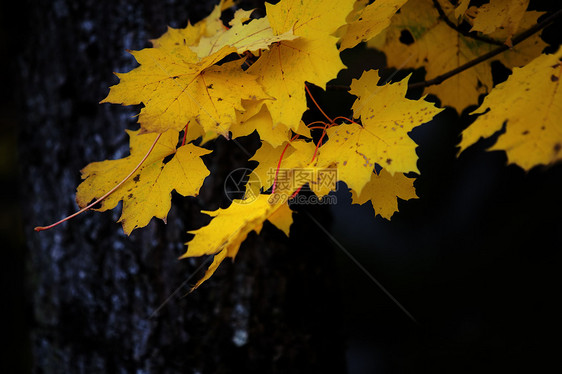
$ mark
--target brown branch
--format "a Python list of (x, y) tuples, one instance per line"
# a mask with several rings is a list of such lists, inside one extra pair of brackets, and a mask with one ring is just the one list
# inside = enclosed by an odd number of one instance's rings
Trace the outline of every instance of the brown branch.
[[(511, 48), (504, 44), (497, 48), (466, 63), (448, 72), (429, 80), (410, 84), (408, 88), (413, 88), (426, 87), (439, 84), (447, 79), (468, 69), (501, 53)], [(562, 9), (560, 9), (542, 21), (512, 39), (512, 47), (520, 43), (544, 28), (554, 21), (558, 17), (562, 16)]]
[[(450, 71), (429, 80), (409, 84), (408, 89), (426, 87), (439, 84), (455, 75), (460, 73), (505, 51), (511, 48), (503, 43), (495, 49), (468, 62)], [(542, 21), (518, 35), (512, 39), (512, 46), (515, 46), (549, 25), (556, 19), (562, 16), (562, 9), (560, 9), (553, 13)], [(344, 85), (327, 85), (327, 89), (342, 91), (349, 91), (351, 87)]]
[(483, 42), (490, 44), (496, 45), (500, 46), (505, 44), (504, 43), (494, 39), (488, 37), (464, 30), (449, 19), (445, 13), (438, 0), (433, 0), (434, 7), (438, 12), (441, 19), (451, 28), (468, 38), (471, 38)]

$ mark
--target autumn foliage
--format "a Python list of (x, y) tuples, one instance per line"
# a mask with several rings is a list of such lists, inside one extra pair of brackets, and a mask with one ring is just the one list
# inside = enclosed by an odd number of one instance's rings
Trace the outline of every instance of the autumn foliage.
[[(493, 0), (477, 8), (464, 0), (455, 3), (443, 0), (377, 0), (372, 3), (362, 0), (282, 0), (276, 5), (266, 4), (266, 17), (253, 19), (251, 10), (236, 9), (234, 2), (222, 0), (208, 17), (183, 29), (171, 29), (152, 43), (154, 47), (131, 52), (140, 65), (129, 72), (116, 74), (120, 80), (102, 102), (129, 105), (144, 104), (138, 116), (139, 130), (130, 132), (130, 157), (93, 163), (82, 169), (82, 181), (75, 197), (80, 207), (87, 210), (94, 202), (98, 211), (114, 209), (121, 200), (123, 205), (120, 221), (126, 234), (147, 225), (153, 217), (165, 220), (171, 205), (172, 190), (184, 196), (196, 196), (209, 173), (201, 157), (211, 152), (206, 146), (219, 136), (234, 140), (257, 131), (262, 145), (251, 159), (259, 163), (254, 173), (261, 182), (257, 189), (247, 187), (245, 199), (235, 200), (228, 208), (204, 213), (213, 217), (210, 224), (194, 231), (183, 257), (214, 255), (214, 261), (196, 287), (209, 278), (226, 257), (234, 258), (250, 231), (259, 232), (267, 219), (288, 235), (293, 218), (289, 203), (306, 186), (320, 198), (327, 196), (341, 180), (350, 189), (354, 203), (361, 204), (371, 201), (376, 213), (389, 220), (398, 209), (397, 198), (405, 200), (416, 198), (413, 175), (418, 174), (416, 144), (409, 135), (414, 128), (428, 123), (448, 105), (459, 112), (478, 103), (480, 95), (486, 95), (481, 105), (471, 113), (475, 122), (464, 131), (460, 147), (461, 152), (482, 138), (490, 137), (506, 126), (506, 130), (491, 149), (506, 151), (509, 162), (528, 170), (537, 165), (550, 165), (562, 159), (562, 91), (560, 87), (562, 52), (542, 54), (546, 45), (537, 33), (521, 34), (537, 25), (541, 12), (527, 11), (529, 1)], [(324, 88), (346, 67), (339, 58), (341, 51), (364, 43), (385, 53), (388, 67), (425, 69), (424, 95), (433, 94), (439, 99), (440, 107), (422, 97), (416, 100), (406, 99), (410, 76), (393, 84), (382, 80), (376, 70), (366, 71), (349, 85), (349, 93), (355, 96), (351, 118), (325, 116), (324, 122), (304, 123), (302, 119), (307, 107), (308, 84)], [(514, 72), (506, 81), (494, 87), (491, 68), (492, 58), (473, 63), (477, 59), (488, 54)], [(307, 169), (289, 184), (280, 183), (280, 169), (286, 177)], [(220, 14), (230, 7), (235, 10), (233, 19), (225, 25)], [(321, 130), (322, 136), (313, 138), (310, 129)], [(404, 34), (413, 39), (404, 44)]]

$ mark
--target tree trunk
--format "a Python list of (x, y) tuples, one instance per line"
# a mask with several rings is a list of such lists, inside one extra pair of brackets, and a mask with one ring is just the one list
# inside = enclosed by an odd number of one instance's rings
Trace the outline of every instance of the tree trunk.
[[(220, 177), (210, 177), (200, 198), (175, 199), (166, 224), (155, 221), (126, 238), (117, 222), (119, 210), (103, 213), (89, 212), (52, 230), (34, 234), (33, 226), (47, 224), (75, 211), (74, 194), (80, 179), (80, 169), (91, 162), (128, 155), (128, 140), (123, 129), (135, 127), (137, 109), (98, 103), (118, 80), (110, 73), (127, 71), (135, 66), (134, 60), (125, 50), (147, 48), (149, 39), (159, 37), (168, 26), (185, 27), (188, 17), (193, 23), (210, 12), (214, 2), (155, 2), (136, 0), (106, 1), (83, 1), (55, 0), (46, 2), (30, 1), (21, 9), (27, 18), (25, 22), (17, 21), (23, 44), (18, 61), (18, 82), (22, 123), (20, 135), (21, 194), (25, 197), (25, 228), (28, 270), (27, 275), (32, 315), (31, 347), (34, 373), (169, 373), (292, 372), (345, 371), (343, 340), (340, 335), (340, 317), (330, 248), (314, 230), (306, 229), (305, 215), (296, 220), (292, 238), (288, 239), (267, 224), (260, 236), (252, 235), (242, 247), (235, 263), (223, 265), (214, 277), (194, 293), (182, 298), (189, 288), (184, 287), (151, 318), (152, 314), (195, 270), (203, 259), (178, 261), (177, 257), (185, 251), (186, 231), (201, 227), (208, 220), (199, 211), (224, 204)], [(233, 145), (221, 140), (219, 153), (206, 161), (224, 176), (241, 156)]]

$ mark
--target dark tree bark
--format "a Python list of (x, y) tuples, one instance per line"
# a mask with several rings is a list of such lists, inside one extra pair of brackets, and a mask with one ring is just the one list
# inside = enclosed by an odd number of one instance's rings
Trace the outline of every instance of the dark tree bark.
[[(200, 199), (175, 199), (167, 225), (156, 221), (126, 237), (116, 222), (120, 212), (89, 213), (50, 231), (34, 233), (31, 228), (60, 219), (76, 210), (73, 196), (80, 181), (79, 170), (90, 162), (125, 156), (128, 152), (128, 140), (123, 129), (135, 127), (135, 109), (98, 103), (118, 80), (110, 73), (128, 71), (136, 64), (124, 50), (147, 48), (149, 39), (160, 36), (169, 24), (174, 27), (184, 26), (189, 18), (193, 23), (210, 12), (214, 1), (178, 1), (155, 2), (136, 0), (106, 1), (28, 1), (20, 10), (17, 26), (23, 35), (17, 70), (22, 123), (20, 134), (21, 195), (25, 197), (25, 227), (30, 303), (32, 317), (31, 346), (34, 373), (166, 373), (295, 372), (345, 371), (344, 348), (340, 333), (340, 317), (329, 245), (322, 240), (323, 235), (300, 227), (310, 225), (302, 215), (297, 221), (293, 239), (287, 239), (267, 224), (260, 236), (252, 235), (242, 248), (234, 265), (225, 264), (217, 274), (200, 289), (184, 298), (173, 297), (153, 318), (148, 317), (201, 263), (199, 259), (178, 261), (177, 257), (185, 251), (186, 231), (200, 227), (208, 221), (199, 211), (224, 205), (221, 176), (244, 159), (237, 148), (225, 141), (220, 141), (218, 154), (205, 160), (219, 176), (208, 179)], [(248, 148), (256, 145), (250, 138)]]

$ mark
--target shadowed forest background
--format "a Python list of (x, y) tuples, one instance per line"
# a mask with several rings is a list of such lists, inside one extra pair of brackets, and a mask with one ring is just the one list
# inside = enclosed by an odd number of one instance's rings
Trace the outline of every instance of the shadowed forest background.
[[(209, 222), (199, 211), (227, 206), (222, 184), (231, 169), (254, 166), (233, 143), (219, 138), (220, 151), (204, 160), (213, 173), (197, 199), (174, 197), (167, 225), (158, 220), (126, 237), (117, 221), (120, 210), (102, 213), (89, 212), (53, 230), (35, 234), (32, 227), (50, 223), (75, 211), (74, 195), (81, 169), (90, 162), (126, 156), (129, 142), (123, 130), (136, 128), (135, 108), (98, 103), (118, 79), (111, 73), (127, 71), (137, 65), (127, 51), (145, 48), (169, 26), (185, 28), (188, 18), (193, 23), (210, 13), (215, 1), (41, 1), (29, 0), (10, 4), (2, 2), (0, 12), (1, 83), (0, 98), (0, 179), (2, 183), (1, 237), (2, 249), (2, 338), (7, 348), (0, 350), (0, 373), (303, 373), (326, 372), (359, 373), (533, 371), (560, 366), (560, 307), (562, 250), (562, 164), (525, 172), (517, 166), (506, 166), (505, 153), (485, 151), (485, 141), (456, 157), (456, 146), (469, 120), (448, 109), (430, 124), (414, 130), (412, 136), (418, 144), (420, 178), (415, 182), (419, 199), (403, 203), (391, 223), (373, 215), (372, 207), (352, 205), (344, 184), (339, 186), (337, 206), (299, 206), (289, 239), (268, 223), (260, 235), (250, 235), (233, 264), (228, 261), (199, 290), (185, 297), (187, 285), (154, 316), (150, 316), (198, 267), (202, 259), (178, 260), (191, 231)], [(384, 55), (358, 47), (341, 55), (349, 70), (341, 72), (338, 83), (347, 84), (365, 69), (384, 67)], [(417, 319), (413, 323), (309, 218), (314, 217)], [(349, 115), (352, 97), (343, 92), (311, 90), (328, 115)], [(543, 30), (543, 37), (555, 51), (561, 40), (562, 21)], [(557, 2), (531, 1), (531, 9), (555, 11)], [(496, 83), (506, 79), (508, 72), (498, 64), (493, 68)], [(263, 8), (263, 1), (240, 1), (241, 8)], [(251, 151), (258, 147), (256, 136), (241, 141)], [(414, 79), (423, 80), (423, 71), (415, 71)], [(314, 111), (305, 117), (312, 122), (318, 114)]]

